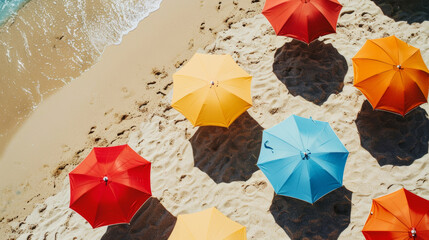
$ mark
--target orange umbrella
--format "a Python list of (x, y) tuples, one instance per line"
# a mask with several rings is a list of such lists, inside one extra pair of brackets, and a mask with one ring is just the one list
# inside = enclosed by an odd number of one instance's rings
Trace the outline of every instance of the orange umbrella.
[(339, 14), (343, 6), (336, 0), (266, 0), (262, 13), (267, 19), (273, 27), (277, 35), (290, 37), (309, 43), (321, 36), (336, 32), (336, 27)]
[(359, 52), (353, 57), (354, 77), (354, 86), (360, 90), (366, 97), (373, 107), (375, 109), (383, 110), (403, 115), (420, 105), (427, 102), (429, 87), (429, 71), (423, 60), (419, 49), (409, 45), (394, 36), (390, 37), (368, 40)]
[(373, 240), (390, 240), (395, 239), (402, 240), (411, 239), (420, 240), (429, 239), (429, 201), (414, 194), (403, 188), (402, 189), (382, 197), (374, 199), (372, 205), (371, 212), (362, 231), (366, 239)]

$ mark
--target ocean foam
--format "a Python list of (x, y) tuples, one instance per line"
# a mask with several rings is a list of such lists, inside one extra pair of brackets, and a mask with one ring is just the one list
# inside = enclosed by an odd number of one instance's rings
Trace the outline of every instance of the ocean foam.
[(10, 17), (16, 14), (16, 12), (29, 0), (0, 0), (0, 26), (6, 22)]
[(35, 1), (18, 0), (0, 0), (0, 22), (3, 18), (4, 23), (0, 28), (0, 116), (8, 116), (0, 119), (0, 125), (5, 126), (0, 131), (15, 127), (19, 119), (24, 119), (42, 101), (43, 97), (68, 83), (95, 64), (107, 46), (120, 43), (123, 36), (137, 27), (138, 23), (151, 13), (159, 8), (162, 0), (42, 0)]

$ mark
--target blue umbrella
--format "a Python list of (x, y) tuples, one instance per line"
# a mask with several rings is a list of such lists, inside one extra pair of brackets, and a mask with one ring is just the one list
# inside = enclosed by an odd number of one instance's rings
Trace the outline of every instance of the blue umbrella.
[(349, 153), (331, 128), (329, 123), (292, 115), (292, 116), (275, 126), (263, 132), (262, 145), (257, 165), (269, 180), (277, 194), (300, 199), (310, 203), (313, 203), (326, 194), (342, 186), (344, 168)]

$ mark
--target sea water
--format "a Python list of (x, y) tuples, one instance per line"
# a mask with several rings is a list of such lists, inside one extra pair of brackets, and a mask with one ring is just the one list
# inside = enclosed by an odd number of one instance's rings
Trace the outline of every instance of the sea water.
[(0, 0), (0, 26), (8, 19), (16, 13), (28, 0)]
[(33, 111), (46, 95), (53, 92), (71, 81), (93, 65), (103, 52), (106, 46), (120, 43), (123, 35), (134, 29), (140, 21), (159, 8), (162, 0), (17, 0), (0, 0), (0, 60), (0, 154), (2, 145), (6, 144), (11, 129), (16, 129), (17, 125), (21, 122)]

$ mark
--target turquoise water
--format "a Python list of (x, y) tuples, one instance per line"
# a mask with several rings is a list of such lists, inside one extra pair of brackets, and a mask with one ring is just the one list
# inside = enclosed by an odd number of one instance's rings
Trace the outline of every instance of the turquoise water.
[(25, 3), (29, 1), (30, 0), (0, 0), (0, 25), (4, 24), (10, 16), (14, 15)]

